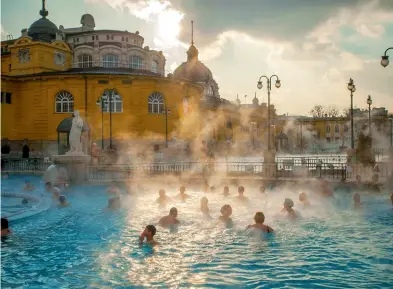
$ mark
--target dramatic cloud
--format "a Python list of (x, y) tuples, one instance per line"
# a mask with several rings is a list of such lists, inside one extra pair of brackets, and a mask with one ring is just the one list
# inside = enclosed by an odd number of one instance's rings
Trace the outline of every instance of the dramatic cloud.
[[(385, 106), (393, 110), (392, 83), (393, 71), (390, 67), (383, 69), (379, 64), (380, 56), (386, 48), (393, 44), (388, 42), (393, 38), (393, 1), (385, 0), (374, 1), (358, 0), (339, 1), (309, 0), (289, 1), (285, 0), (269, 1), (256, 0), (240, 1), (233, 0), (217, 1), (178, 0), (166, 1), (153, 0), (147, 1), (115, 0), (88, 0), (86, 1), (106, 3), (117, 10), (127, 10), (136, 17), (155, 27), (155, 34), (152, 40), (156, 48), (164, 50), (167, 60), (167, 71), (173, 71), (179, 63), (185, 61), (190, 35), (190, 21), (195, 20), (195, 43), (200, 52), (200, 58), (212, 71), (219, 84), (221, 96), (233, 101), (237, 95), (254, 95), (257, 80), (261, 74), (278, 74), (282, 81), (282, 88), (272, 90), (272, 101), (280, 113), (306, 114), (314, 104), (330, 105), (334, 104), (341, 108), (349, 106), (349, 93), (346, 88), (346, 83), (350, 77), (354, 78), (357, 88), (354, 101), (358, 107), (363, 107), (367, 95), (372, 93), (375, 106)], [(266, 101), (266, 90), (262, 89), (257, 94), (261, 101)]]

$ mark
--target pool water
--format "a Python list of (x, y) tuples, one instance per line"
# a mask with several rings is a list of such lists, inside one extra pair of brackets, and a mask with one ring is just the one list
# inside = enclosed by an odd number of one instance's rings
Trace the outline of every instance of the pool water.
[[(167, 214), (170, 207), (160, 209), (155, 202), (158, 187), (152, 187), (134, 197), (126, 197), (122, 200), (126, 207), (118, 211), (104, 211), (108, 198), (105, 186), (83, 186), (71, 188), (66, 194), (71, 206), (66, 208), (53, 207), (41, 214), (11, 223), (12, 236), (1, 241), (2, 266), (1, 279), (2, 288), (256, 288), (391, 288), (393, 277), (393, 211), (387, 195), (379, 196), (362, 196), (364, 210), (354, 211), (351, 205), (351, 194), (336, 193), (336, 199), (327, 203), (312, 198), (313, 209), (303, 210), (297, 201), (297, 193), (285, 189), (281, 192), (270, 193), (266, 201), (254, 190), (248, 189), (245, 183), (246, 194), (252, 201), (249, 206), (237, 204), (233, 196), (225, 198), (217, 192), (207, 195), (212, 216), (216, 219), (223, 204), (231, 204), (233, 211), (232, 217), (235, 227), (228, 229), (215, 222), (204, 219), (199, 212), (199, 199), (203, 194), (196, 190), (187, 192), (193, 196), (186, 203), (176, 202), (182, 224), (176, 234), (158, 227), (157, 238), (159, 247), (138, 246), (138, 236), (147, 224), (156, 223), (161, 216)], [(263, 210), (266, 216), (266, 223), (277, 231), (274, 238), (246, 233), (244, 228), (253, 222), (253, 216), (257, 210)], [(304, 216), (298, 223), (287, 223), (279, 214), (284, 197), (291, 197), (295, 202), (295, 208)], [(23, 176), (11, 176), (9, 180), (3, 180), (2, 188), (23, 186)], [(44, 188), (38, 177), (29, 177), (37, 188)], [(169, 196), (177, 195), (177, 189), (166, 189)], [(231, 186), (231, 194), (236, 191)]]

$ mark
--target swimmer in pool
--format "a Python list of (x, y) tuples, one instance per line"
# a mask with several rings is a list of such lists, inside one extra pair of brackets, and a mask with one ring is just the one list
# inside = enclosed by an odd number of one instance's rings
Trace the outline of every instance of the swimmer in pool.
[(222, 206), (221, 211), (220, 209), (221, 215), (218, 220), (225, 223), (228, 226), (232, 226), (233, 222), (230, 216), (232, 215), (232, 209), (230, 205), (226, 204), (227, 205)]
[(188, 198), (192, 197), (191, 196), (185, 193), (185, 188), (184, 186), (180, 186), (179, 191), (181, 192), (174, 198), (181, 200), (183, 202), (185, 202)]
[(24, 205), (27, 205), (28, 203), (28, 199), (24, 198), (22, 201), (23, 206)]
[(308, 199), (307, 195), (303, 192), (302, 191), (299, 195), (299, 201), (303, 204), (303, 208), (307, 208), (311, 206), (311, 204), (309, 200)]
[(291, 220), (296, 220), (298, 217), (294, 209), (293, 210), (294, 204), (293, 200), (289, 198), (285, 198), (285, 200), (283, 206), (283, 210), (286, 214), (286, 217)]
[(259, 189), (260, 194), (264, 197), (268, 196), (266, 194), (266, 187), (263, 185), (261, 185)]
[(355, 193), (353, 196), (354, 208), (356, 209), (360, 209), (362, 205), (360, 198), (360, 194), (359, 193)]
[(109, 199), (108, 200), (108, 204), (106, 209), (108, 210), (112, 210), (119, 209), (121, 206), (121, 201), (119, 196), (114, 196), (116, 197), (113, 197)]
[(154, 225), (148, 225), (141, 234), (139, 238), (139, 246), (140, 244), (141, 246), (146, 238), (146, 244), (152, 245), (153, 246), (158, 245), (158, 243), (154, 238), (155, 233), (156, 235), (156, 229)]
[(179, 224), (179, 220), (177, 219), (178, 213), (178, 212), (177, 208), (173, 207), (170, 210), (169, 214), (167, 216), (161, 217), (161, 219), (159, 221), (159, 225), (163, 226), (164, 227), (170, 227), (168, 226)]
[(256, 212), (255, 216), (254, 217), (255, 224), (251, 225), (248, 226), (247, 229), (252, 229), (252, 228), (261, 230), (266, 233), (273, 233), (274, 231), (270, 226), (264, 225), (265, 217), (263, 213), (264, 212)]
[(113, 181), (106, 191), (108, 194), (119, 195), (120, 195), (120, 191), (118, 187), (116, 182), (114, 181)]
[(3, 237), (7, 236), (11, 234), (11, 230), (9, 228), (9, 223), (7, 219), (5, 218), (1, 218), (1, 237)]
[(248, 202), (249, 200), (245, 195), (244, 197), (244, 192), (245, 190), (243, 186), (239, 186), (238, 189), (238, 194), (237, 199), (243, 202)]
[(66, 197), (64, 195), (60, 195), (59, 198), (59, 204), (56, 206), (61, 207), (68, 207), (70, 205), (67, 201)]
[(60, 195), (60, 189), (56, 187), (53, 187), (52, 192), (52, 199), (57, 200), (59, 199)]
[(200, 201), (200, 209), (202, 213), (205, 217), (211, 218), (210, 214), (210, 210), (208, 206), (208, 199), (206, 197), (202, 197)]
[(223, 190), (223, 195), (226, 197), (230, 195), (229, 191), (229, 187), (227, 186), (225, 186)]
[(45, 191), (48, 192), (52, 192), (52, 186), (50, 182), (46, 182), (45, 185)]
[(160, 206), (164, 206), (168, 204), (168, 203), (172, 201), (172, 199), (166, 195), (166, 194), (165, 190), (161, 189), (159, 191), (159, 196), (156, 201)]
[(29, 192), (34, 190), (35, 189), (34, 187), (28, 179), (25, 179), (24, 191), (28, 191)]

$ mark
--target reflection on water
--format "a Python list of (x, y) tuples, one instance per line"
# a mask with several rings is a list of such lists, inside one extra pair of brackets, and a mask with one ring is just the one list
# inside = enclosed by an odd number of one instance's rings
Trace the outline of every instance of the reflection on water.
[[(311, 197), (312, 208), (306, 210), (301, 207), (297, 198), (299, 191), (268, 192), (268, 197), (262, 198), (257, 188), (251, 189), (245, 184), (245, 195), (251, 199), (248, 205), (236, 203), (236, 195), (225, 197), (219, 193), (205, 194), (191, 188), (186, 191), (192, 196), (185, 202), (175, 202), (160, 208), (155, 201), (158, 196), (158, 188), (152, 187), (147, 191), (134, 197), (123, 197), (124, 208), (117, 211), (105, 211), (108, 197), (103, 186), (85, 186), (72, 189), (67, 196), (71, 206), (67, 208), (54, 207), (43, 214), (11, 224), (15, 234), (2, 244), (2, 287), (45, 288), (126, 288), (161, 287), (168, 288), (215, 287), (254, 288), (258, 287), (275, 288), (314, 288), (322, 286), (336, 288), (390, 287), (393, 270), (393, 212), (386, 197), (362, 196), (364, 210), (356, 211), (351, 209), (352, 194), (337, 194), (335, 199), (327, 203)], [(174, 204), (178, 210), (178, 217), (181, 222), (177, 232), (159, 227), (156, 237), (160, 245), (154, 248), (147, 246), (138, 247), (138, 237), (147, 224), (156, 224), (161, 216), (167, 215)], [(266, 217), (265, 223), (277, 232), (274, 237), (243, 229), (253, 222), (255, 211), (263, 211)], [(291, 197), (303, 218), (299, 222), (289, 223), (282, 218), (280, 212), (284, 198)], [(233, 228), (227, 228), (217, 221), (223, 204), (229, 204), (232, 208)], [(201, 196), (208, 196), (211, 220), (205, 219), (200, 211), (199, 203)], [(165, 188), (169, 196), (174, 197), (178, 192), (177, 188)], [(235, 192), (235, 187), (230, 187), (231, 192)], [(36, 179), (35, 187), (40, 187)]]

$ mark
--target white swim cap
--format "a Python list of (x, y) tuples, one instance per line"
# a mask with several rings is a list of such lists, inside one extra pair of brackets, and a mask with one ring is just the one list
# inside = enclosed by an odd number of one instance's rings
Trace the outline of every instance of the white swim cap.
[(289, 207), (293, 207), (294, 205), (294, 204), (293, 200), (289, 198), (285, 198), (284, 205), (285, 205)]

